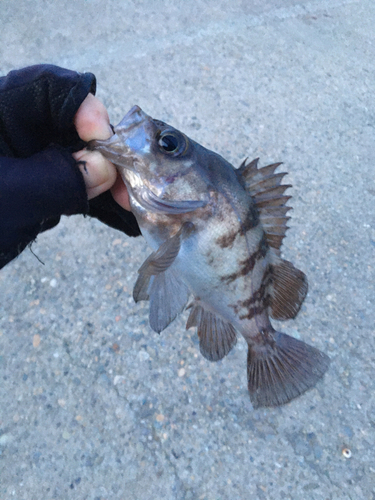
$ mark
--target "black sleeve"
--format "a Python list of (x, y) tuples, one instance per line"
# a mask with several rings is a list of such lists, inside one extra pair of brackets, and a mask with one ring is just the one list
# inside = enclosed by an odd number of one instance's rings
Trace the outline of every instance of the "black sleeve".
[(59, 221), (62, 214), (68, 215), (87, 212), (87, 202), (85, 186), (82, 176), (71, 154), (60, 147), (51, 147), (28, 158), (0, 158), (0, 268), (18, 255), (39, 233), (56, 225)]
[(89, 92), (95, 93), (96, 84), (94, 75), (87, 73), (83, 74), (50, 65), (38, 65), (9, 73), (6, 77), (0, 78), (0, 268), (20, 253), (26, 245), (35, 239), (38, 233), (56, 225), (63, 214), (68, 215), (79, 213), (94, 216), (111, 226), (133, 236), (140, 235), (138, 226), (133, 215), (115, 203), (110, 193), (106, 193), (88, 202), (83, 178), (71, 154), (83, 148), (85, 144), (78, 136), (73, 123), (74, 117), (79, 107)]

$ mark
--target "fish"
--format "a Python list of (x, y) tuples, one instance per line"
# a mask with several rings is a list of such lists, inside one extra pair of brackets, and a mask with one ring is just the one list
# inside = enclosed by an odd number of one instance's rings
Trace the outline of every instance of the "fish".
[(149, 301), (149, 324), (154, 331), (160, 333), (185, 310), (189, 311), (186, 328), (196, 327), (201, 355), (213, 363), (224, 358), (236, 344), (238, 335), (242, 335), (247, 344), (247, 380), (250, 399), (254, 408), (279, 406), (285, 404), (316, 385), (329, 367), (330, 358), (315, 347), (272, 328), (271, 319), (286, 320), (295, 318), (307, 294), (308, 284), (304, 273), (282, 258), (280, 249), (285, 235), (290, 207), (286, 205), (290, 197), (284, 193), (291, 185), (281, 183), (286, 172), (276, 172), (281, 162), (259, 167), (259, 160), (246, 160), (236, 169), (221, 156), (197, 143), (175, 128), (146, 114), (139, 106), (134, 106), (114, 129), (114, 135), (106, 140), (93, 140), (86, 148), (99, 151), (116, 166), (129, 192), (131, 209), (152, 252), (139, 269), (133, 292), (134, 301)]

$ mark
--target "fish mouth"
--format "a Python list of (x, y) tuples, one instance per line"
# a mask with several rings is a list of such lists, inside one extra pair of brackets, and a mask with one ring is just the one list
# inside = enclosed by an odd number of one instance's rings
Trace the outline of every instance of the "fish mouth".
[(134, 105), (114, 129), (114, 135), (106, 140), (93, 140), (88, 143), (86, 147), (89, 150), (96, 150), (101, 152), (104, 156), (118, 167), (123, 167), (135, 173), (139, 170), (135, 166), (140, 160), (139, 153), (144, 152), (149, 149), (149, 144), (148, 135), (146, 130), (147, 124), (151, 119), (139, 106)]
[(123, 133), (127, 133), (132, 129), (139, 125), (149, 117), (138, 105), (134, 105), (128, 112), (121, 121), (115, 128), (115, 133), (118, 134)]

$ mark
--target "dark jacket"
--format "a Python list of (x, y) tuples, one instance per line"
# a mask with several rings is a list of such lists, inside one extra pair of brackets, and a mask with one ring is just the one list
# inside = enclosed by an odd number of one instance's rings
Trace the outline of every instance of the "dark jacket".
[(132, 236), (138, 236), (140, 232), (134, 216), (120, 207), (113, 199), (109, 191), (88, 202), (83, 177), (70, 153), (81, 150), (85, 145), (76, 132), (73, 122), (74, 117), (80, 105), (89, 93), (95, 93), (96, 83), (95, 76), (90, 73), (82, 74), (50, 65), (38, 65), (11, 72), (5, 77), (0, 78), (0, 268), (17, 256), (40, 232), (53, 227), (59, 222), (61, 215), (85, 214), (95, 217), (107, 224)]

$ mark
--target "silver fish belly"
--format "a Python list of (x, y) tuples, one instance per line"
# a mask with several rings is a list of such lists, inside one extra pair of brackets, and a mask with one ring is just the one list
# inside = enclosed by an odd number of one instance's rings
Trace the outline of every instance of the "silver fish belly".
[(211, 361), (221, 360), (234, 347), (239, 332), (248, 344), (247, 369), (249, 395), (254, 407), (276, 406), (286, 403), (315, 385), (328, 369), (329, 359), (324, 353), (301, 341), (273, 329), (270, 319), (287, 320), (296, 316), (307, 293), (307, 277), (291, 263), (280, 257), (280, 249), (287, 227), (288, 197), (284, 193), (289, 186), (280, 183), (286, 173), (275, 173), (279, 163), (258, 168), (258, 161), (244, 162), (237, 171), (226, 160), (191, 140), (174, 128), (145, 114), (139, 107), (134, 106), (115, 129), (115, 134), (108, 141), (92, 141), (87, 148), (98, 150), (116, 165), (128, 189), (132, 210), (148, 243), (154, 251), (141, 266), (133, 294), (135, 300), (150, 300), (150, 327), (160, 333), (187, 307), (190, 311), (186, 328), (197, 327), (201, 354)]

